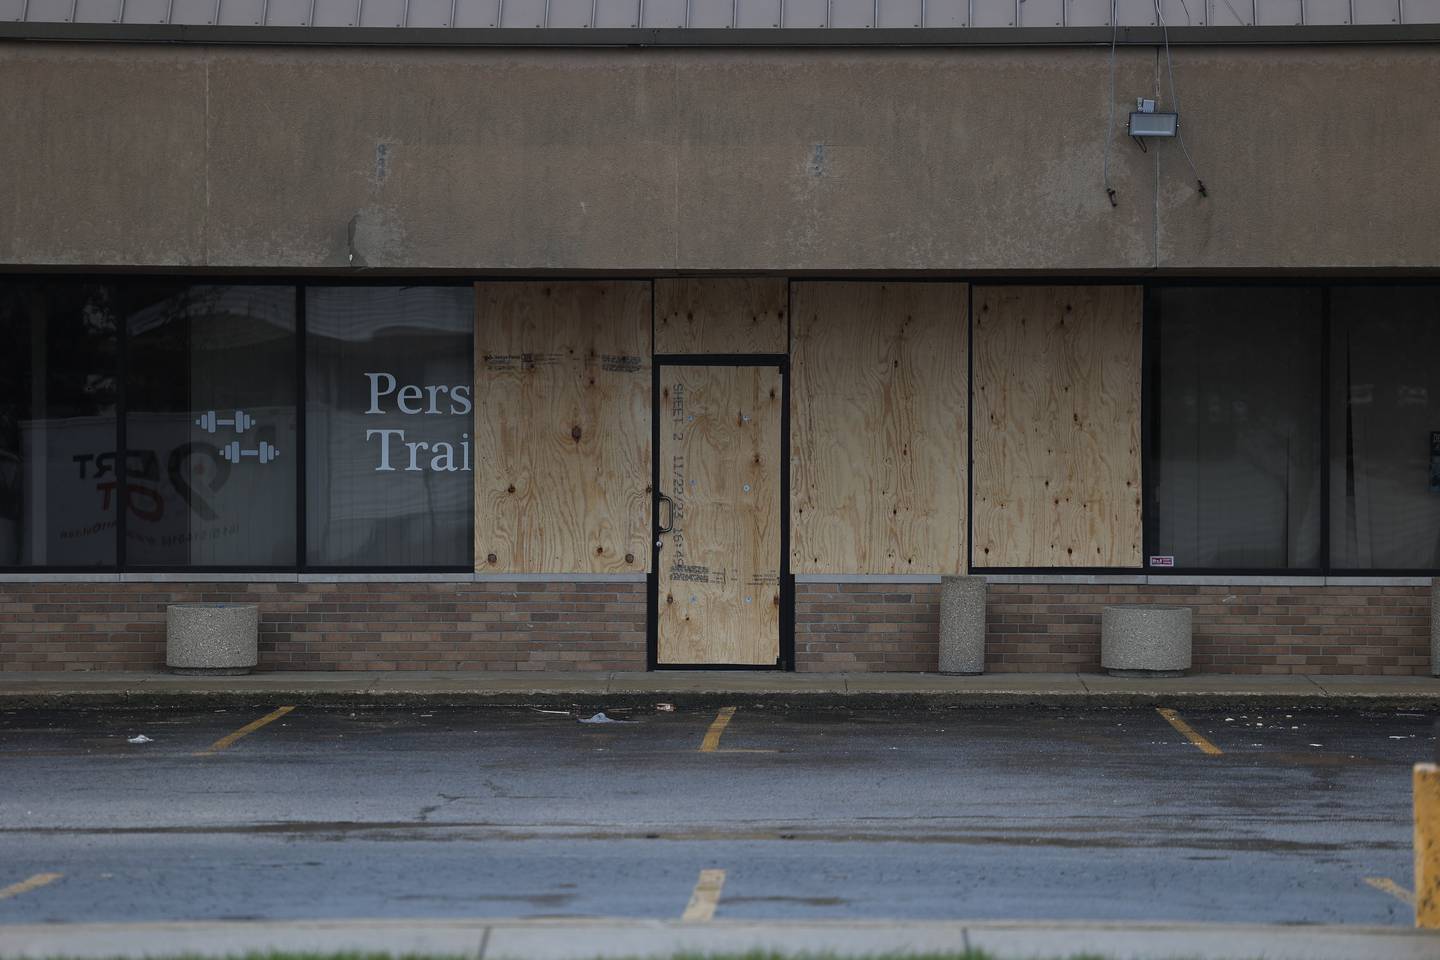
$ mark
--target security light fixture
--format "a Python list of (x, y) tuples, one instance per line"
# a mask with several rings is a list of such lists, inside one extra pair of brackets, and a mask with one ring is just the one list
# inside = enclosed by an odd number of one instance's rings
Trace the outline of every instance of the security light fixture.
[(1134, 138), (1148, 138), (1155, 137), (1172, 138), (1177, 135), (1178, 113), (1132, 112), (1129, 116), (1129, 133)]
[(1156, 112), (1156, 101), (1152, 99), (1137, 98), (1135, 111), (1129, 114), (1128, 132), (1142, 151), (1146, 150), (1146, 138), (1175, 138), (1178, 134), (1178, 112)]

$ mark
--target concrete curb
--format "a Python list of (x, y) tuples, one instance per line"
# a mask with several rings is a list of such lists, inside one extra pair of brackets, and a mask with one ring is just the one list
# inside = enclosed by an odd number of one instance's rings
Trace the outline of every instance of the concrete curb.
[(768, 682), (710, 673), (708, 681), (665, 682), (665, 674), (649, 674), (643, 684), (601, 675), (552, 681), (515, 682), (481, 678), (410, 679), (364, 676), (349, 682), (271, 675), (199, 679), (157, 674), (72, 682), (0, 678), (0, 710), (103, 710), (110, 707), (125, 710), (242, 705), (300, 704), (355, 708), (406, 707), (610, 707), (644, 711), (661, 701), (687, 708), (712, 708), (730, 705), (821, 710), (990, 710), (994, 708), (1128, 708), (1179, 705), (1197, 710), (1223, 710), (1240, 706), (1333, 710), (1432, 710), (1440, 706), (1440, 678), (1399, 678), (1392, 683), (1373, 678), (1330, 685), (1302, 682), (1225, 684), (1212, 678), (1185, 678), (1163, 681), (1066, 674), (994, 681), (966, 676), (912, 675), (874, 680), (847, 678)]
[(1067, 957), (1084, 952), (1106, 957), (1189, 958), (1200, 960), (1265, 957), (1269, 960), (1433, 960), (1440, 945), (1440, 935), (1410, 928), (1167, 923), (956, 921), (715, 921), (703, 923), (628, 919), (201, 922), (123, 924), (33, 924), (0, 926), (0, 958), (70, 957), (84, 958), (191, 955), (217, 957), (272, 949), (402, 954), (429, 953), (488, 960), (578, 960), (582, 958), (665, 956), (681, 951), (706, 952), (759, 950), (831, 952), (840, 956), (887, 952), (958, 951), (968, 946), (988, 951), (999, 957)]

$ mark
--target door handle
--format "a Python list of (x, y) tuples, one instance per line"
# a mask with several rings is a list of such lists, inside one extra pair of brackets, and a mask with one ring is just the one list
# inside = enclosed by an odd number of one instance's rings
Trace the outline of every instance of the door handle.
[[(675, 513), (674, 500), (662, 493), (658, 493), (656, 509), (657, 517), (657, 534), (661, 536), (672, 533)], [(661, 505), (668, 505), (668, 521), (663, 523), (659, 522), (660, 510)], [(662, 541), (657, 537), (657, 547), (662, 546)]]

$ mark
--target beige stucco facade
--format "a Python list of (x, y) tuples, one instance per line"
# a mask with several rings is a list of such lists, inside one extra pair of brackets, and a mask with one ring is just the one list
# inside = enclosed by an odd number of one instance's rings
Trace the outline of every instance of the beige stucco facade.
[(1433, 188), (1440, 138), (1440, 45), (1175, 47), (1183, 131), (1211, 195), (1201, 199), (1175, 142), (1142, 153), (1122, 131), (1136, 95), (1169, 95), (1162, 50), (1122, 47), (1117, 58), (1111, 170), (1120, 205), (1112, 208), (1101, 186), (1110, 88), (1107, 47), (736, 49), (543, 49), (165, 45), (0, 41), (0, 124), (0, 263), (8, 267), (166, 267), (271, 270), (555, 271), (1106, 272), (1350, 269), (1428, 272), (1440, 267), (1440, 191)]

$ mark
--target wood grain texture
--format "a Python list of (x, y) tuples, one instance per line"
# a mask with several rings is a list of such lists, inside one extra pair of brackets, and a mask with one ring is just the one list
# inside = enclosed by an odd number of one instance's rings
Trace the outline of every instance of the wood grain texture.
[(598, 282), (493, 282), (476, 284), (475, 511), (475, 564), (481, 572), (560, 573), (640, 572), (648, 569), (651, 443), (650, 284), (641, 280)]
[(655, 354), (737, 354), (741, 353), (784, 354), (788, 352), (787, 281), (783, 278), (675, 278), (656, 280)]
[(1139, 286), (977, 287), (975, 293), (973, 563), (978, 567), (1140, 567), (1142, 543), (1140, 467), (1141, 337), (1142, 298)]
[(798, 282), (793, 285), (792, 537), (791, 570), (796, 573), (871, 574), (959, 574), (965, 571), (966, 501), (968, 290), (960, 283)]
[(661, 366), (660, 461), (662, 490), (675, 501), (673, 532), (664, 536), (658, 566), (658, 663), (774, 665), (779, 657), (781, 533), (781, 431), (783, 402), (781, 376), (778, 367)]

